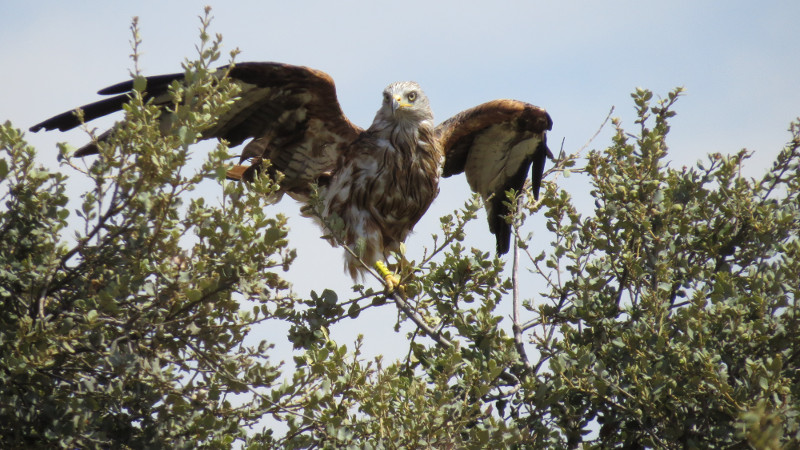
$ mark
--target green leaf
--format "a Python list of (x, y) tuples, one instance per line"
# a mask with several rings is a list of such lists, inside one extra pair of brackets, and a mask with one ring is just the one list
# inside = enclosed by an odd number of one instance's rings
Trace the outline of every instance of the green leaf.
[(203, 297), (203, 293), (201, 290), (195, 289), (188, 289), (186, 292), (186, 296), (190, 301), (194, 302), (198, 301)]
[(133, 78), (133, 89), (136, 91), (140, 92), (144, 92), (146, 89), (147, 85), (147, 81), (146, 77), (139, 75), (138, 75)]

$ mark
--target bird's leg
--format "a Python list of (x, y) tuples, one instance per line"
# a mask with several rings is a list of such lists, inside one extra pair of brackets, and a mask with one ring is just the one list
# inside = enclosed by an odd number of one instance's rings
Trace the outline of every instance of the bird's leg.
[(387, 292), (390, 293), (394, 291), (400, 284), (400, 277), (395, 273), (391, 272), (383, 261), (376, 261), (375, 266), (378, 272), (385, 281), (387, 288)]

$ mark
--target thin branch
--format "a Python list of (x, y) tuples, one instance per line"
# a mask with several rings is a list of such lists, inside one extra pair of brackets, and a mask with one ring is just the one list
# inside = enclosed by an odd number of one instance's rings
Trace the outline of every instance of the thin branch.
[[(512, 275), (512, 327), (514, 338), (515, 346), (522, 361), (527, 368), (531, 368), (524, 346), (522, 329), (520, 324), (521, 322), (519, 287), (519, 235), (515, 233), (513, 258)], [(521, 197), (518, 197), (517, 203), (519, 207)]]
[(392, 298), (400, 310), (416, 324), (418, 328), (422, 330), (428, 336), (441, 346), (445, 348), (451, 348), (454, 344), (432, 328), (426, 323), (422, 317), (418, 315), (404, 299), (396, 293), (387, 294), (387, 298)]
[(604, 120), (597, 130), (587, 142), (578, 150), (567, 156), (563, 156), (563, 150), (558, 159), (556, 165), (544, 173), (543, 178), (552, 172), (556, 172), (556, 174), (551, 182), (555, 181), (564, 170), (560, 167), (560, 162), (568, 160), (577, 159), (584, 150), (596, 139), (610, 119), (615, 109), (613, 105)]

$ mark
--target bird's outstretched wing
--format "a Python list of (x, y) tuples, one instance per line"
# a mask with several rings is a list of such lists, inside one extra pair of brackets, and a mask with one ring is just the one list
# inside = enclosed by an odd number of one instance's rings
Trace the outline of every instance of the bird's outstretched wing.
[[(246, 178), (252, 175), (265, 157), (271, 161), (271, 169), (281, 171), (285, 176), (281, 184), (282, 190), (299, 194), (308, 189), (309, 184), (332, 169), (341, 150), (363, 131), (350, 122), (343, 113), (337, 99), (334, 83), (331, 77), (323, 72), (305, 67), (265, 62), (237, 63), (230, 68), (229, 77), (241, 85), (241, 92), (229, 111), (218, 119), (214, 126), (203, 132), (203, 138), (218, 138), (227, 140), (233, 147), (253, 138), (243, 149), (240, 163), (250, 159), (253, 165), (248, 169), (239, 171), (238, 176)], [(133, 85), (132, 79), (101, 90), (98, 94), (116, 96), (80, 107), (87, 122), (122, 109), (123, 105), (129, 101)], [(168, 106), (173, 102), (167, 90), (173, 81), (185, 79), (183, 73), (147, 77), (145, 97), (158, 105)], [(53, 117), (31, 127), (31, 131), (58, 129), (64, 131), (81, 125), (75, 109)], [(98, 152), (96, 146), (90, 143), (78, 150), (75, 155), (82, 156)], [(108, 137), (107, 131), (99, 139)]]
[(517, 100), (494, 100), (464, 111), (445, 121), (436, 128), (436, 133), (445, 153), (443, 176), (447, 177), (464, 172), (472, 190), (480, 194), (484, 201), (487, 212), (490, 230), (496, 236), (497, 252), (504, 255), (510, 248), (511, 225), (505, 219), (509, 212), (505, 192), (510, 189), (521, 190), (532, 165), (532, 192), (537, 199), (546, 159), (553, 157), (546, 144), (546, 132), (552, 128), (552, 120), (544, 109)]

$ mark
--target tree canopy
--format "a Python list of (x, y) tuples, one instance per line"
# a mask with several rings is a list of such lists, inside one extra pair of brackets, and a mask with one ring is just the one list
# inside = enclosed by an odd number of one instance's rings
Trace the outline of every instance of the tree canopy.
[[(631, 133), (615, 118), (615, 136), (605, 149), (557, 157), (538, 202), (527, 192), (509, 193), (516, 244), (512, 271), (484, 250), (469, 248), (463, 227), (480, 209), (476, 199), (442, 218), (442, 230), (422, 259), (401, 264), (404, 289), (391, 294), (359, 285), (349, 300), (329, 290), (303, 298), (291, 293), (281, 274), (295, 259), (285, 218), (271, 213), (263, 201), (281, 181), (262, 177), (249, 184), (224, 181), (230, 153), (222, 142), (195, 169), (186, 165), (194, 142), (236, 95), (236, 86), (211, 74), (220, 55), (219, 39), (208, 36), (208, 15), (203, 22), (199, 59), (185, 62), (186, 84), (175, 83), (171, 128), (165, 132), (158, 124), (159, 109), (142, 100), (146, 85), (140, 81), (111, 140), (97, 144), (101, 153), (82, 170), (62, 145), (63, 170), (45, 170), (20, 131), (7, 122), (0, 129), (0, 439), (3, 447), (209, 447), (452, 448), (471, 447), (778, 448), (800, 443), (800, 304), (800, 120), (790, 124), (788, 142), (765, 175), (754, 180), (740, 174), (752, 153), (709, 154), (691, 167), (671, 168), (667, 140), (680, 88), (657, 100), (650, 91), (638, 89), (632, 95), (638, 118)], [(327, 331), (335, 322), (353, 321), (367, 308), (398, 308), (398, 323), (410, 328), (406, 357), (395, 360), (361, 354), (360, 343), (335, 343)], [(270, 342), (246, 343), (251, 331), (278, 322), (289, 324), (288, 339), (296, 349), (292, 366), (272, 362)], [(591, 181), (594, 210), (580, 213), (570, 193), (558, 187), (557, 176), (582, 172)], [(546, 228), (535, 235), (551, 243), (545, 251), (533, 252), (521, 226), (531, 214), (545, 215)], [(91, 182), (72, 211), (65, 186), (68, 174)], [(191, 194), (202, 183), (216, 183), (218, 203)], [(541, 290), (521, 293), (520, 277), (535, 277)], [(497, 307), (511, 302), (514, 312), (509, 322)]]

